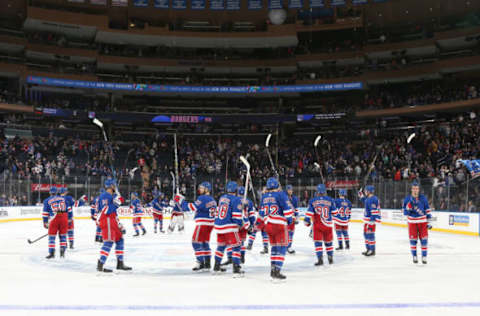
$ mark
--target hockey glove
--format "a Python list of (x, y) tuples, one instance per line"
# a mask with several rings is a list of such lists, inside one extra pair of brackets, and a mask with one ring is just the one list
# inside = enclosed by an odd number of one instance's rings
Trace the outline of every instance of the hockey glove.
[(360, 199), (364, 197), (363, 189), (361, 187), (360, 190), (358, 192), (358, 196)]
[(179, 205), (181, 205), (184, 200), (185, 199), (183, 195), (179, 194), (176, 194), (174, 197), (174, 202)]
[(118, 223), (119, 229), (122, 233), (124, 235), (126, 234), (126, 230), (123, 225), (119, 222)]
[(115, 205), (120, 206), (125, 201), (121, 195), (117, 195), (117, 193), (114, 197), (113, 202)]

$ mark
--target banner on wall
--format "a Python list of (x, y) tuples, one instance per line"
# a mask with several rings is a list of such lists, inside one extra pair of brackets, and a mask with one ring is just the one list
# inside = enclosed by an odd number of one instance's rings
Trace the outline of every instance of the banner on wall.
[(85, 3), (85, 0), (68, 0), (68, 2), (75, 3)]
[(226, 9), (229, 10), (240, 10), (241, 6), (241, 1), (239, 0), (226, 0)]
[(256, 10), (263, 9), (263, 0), (248, 0), (248, 9), (251, 10)]
[(282, 9), (283, 7), (282, 0), (269, 0), (269, 9)]
[(149, 3), (149, 1), (147, 0), (133, 0), (133, 6), (138, 7), (148, 7)]
[(310, 0), (310, 8), (320, 8), (325, 6), (324, 0)]
[(66, 187), (66, 185), (58, 184), (51, 184), (38, 183), (34, 184), (31, 184), (31, 191), (34, 192), (49, 192), (50, 188), (53, 187), (59, 188)]
[(346, 5), (346, 0), (330, 0), (330, 5), (333, 6), (342, 6)]
[(154, 7), (157, 8), (164, 9), (168, 9), (169, 7), (169, 0), (155, 0), (154, 3)]
[(90, 3), (94, 5), (105, 5), (107, 4), (107, 0), (90, 0)]
[(210, 9), (213, 10), (224, 10), (225, 6), (224, 0), (210, 0)]
[(186, 9), (187, 5), (186, 0), (172, 0), (172, 7), (173, 9), (182, 10)]
[(266, 86), (188, 86), (160, 85), (122, 83), (89, 81), (85, 81), (66, 79), (31, 76), (27, 76), (27, 83), (33, 84), (62, 87), (97, 89), (127, 91), (153, 92), (158, 93), (219, 93), (236, 94), (240, 93), (245, 94), (262, 94), (266, 93), (270, 94), (281, 93), (302, 93), (330, 91), (336, 91), (359, 90), (363, 89), (363, 83), (361, 82), (326, 84), (294, 85)]
[(303, 0), (289, 0), (288, 5), (288, 7), (292, 9), (296, 9), (303, 8)]
[(128, 4), (128, 0), (112, 0), (112, 6), (127, 6)]
[(206, 0), (191, 0), (191, 9), (194, 10), (202, 10), (206, 8)]
[(352, 0), (352, 4), (354, 5), (358, 5), (367, 4), (368, 2), (368, 0)]

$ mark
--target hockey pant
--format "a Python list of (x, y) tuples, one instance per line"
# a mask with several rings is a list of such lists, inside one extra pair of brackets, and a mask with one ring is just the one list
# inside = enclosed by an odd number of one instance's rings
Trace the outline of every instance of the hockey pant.
[(240, 265), (241, 261), (241, 241), (238, 232), (231, 232), (222, 234), (217, 232), (217, 248), (215, 254), (215, 263), (221, 263), (224, 253), (226, 247), (231, 245), (232, 249), (232, 260), (234, 264)]
[(49, 243), (48, 241), (49, 254), (54, 253), (55, 249), (56, 235), (59, 234), (60, 244), (60, 248), (63, 252), (66, 249), (67, 245), (68, 218), (68, 213), (57, 213), (49, 222), (48, 231)]
[(323, 257), (323, 246), (325, 246), (325, 249), (328, 256), (333, 256), (333, 228), (325, 225), (322, 222), (313, 224), (313, 237), (316, 255), (319, 259)]
[(376, 225), (375, 223), (365, 223), (364, 226), (364, 234), (366, 249), (368, 250), (375, 251), (376, 245), (375, 237)]
[(422, 223), (408, 223), (408, 228), (411, 250), (412, 256), (417, 256), (417, 240), (420, 239), (421, 246), (422, 252), (422, 257), (427, 257), (428, 245), (428, 222)]

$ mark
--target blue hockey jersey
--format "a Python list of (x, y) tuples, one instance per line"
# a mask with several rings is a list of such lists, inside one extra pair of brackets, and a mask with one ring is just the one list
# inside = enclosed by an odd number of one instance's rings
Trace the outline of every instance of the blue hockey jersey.
[(297, 218), (299, 214), (298, 209), (298, 198), (297, 196), (293, 194), (290, 197), (287, 192), (285, 192), (287, 195), (293, 207), (294, 211), (294, 216)]
[(256, 212), (255, 207), (253, 203), (250, 199), (247, 198), (247, 203), (244, 207), (243, 218), (244, 223), (247, 223), (247, 221), (249, 225), (246, 226), (252, 226), (255, 224), (256, 218)]
[(362, 197), (361, 200), (365, 205), (364, 216), (363, 221), (366, 223), (373, 223), (375, 222), (379, 223), (381, 222), (381, 218), (380, 207), (378, 199), (375, 195), (370, 197)]
[(205, 225), (208, 226), (213, 226), (215, 222), (215, 216), (217, 207), (217, 203), (213, 197), (209, 195), (200, 195), (195, 202), (191, 203), (183, 201), (182, 205), (182, 209), (186, 211), (190, 211), (195, 212), (194, 218), (197, 226)]
[(404, 201), (403, 204), (404, 215), (407, 216), (408, 223), (424, 223), (431, 219), (431, 212), (427, 198), (421, 194), (416, 199), (411, 195), (407, 196)]
[(112, 214), (117, 215), (117, 211), (118, 207), (114, 202), (114, 196), (108, 192), (104, 192), (106, 193), (102, 193), (99, 197), (98, 204), (98, 211), (99, 215), (97, 221), (99, 222), (102, 216), (104, 215), (108, 215)]
[(130, 208), (132, 212), (133, 217), (140, 217), (144, 214), (142, 206), (140, 201), (137, 197), (137, 199), (133, 199), (130, 204)]
[(339, 225), (344, 225), (342, 226), (348, 225), (349, 222), (351, 218), (351, 214), (352, 204), (348, 199), (336, 198), (335, 203), (337, 209), (337, 213), (335, 217), (334, 218), (334, 222), (338, 224)]
[(96, 216), (94, 215), (98, 214), (98, 207), (99, 195), (92, 200), (90, 207), (91, 216)]
[(48, 223), (50, 219), (50, 218), (54, 217), (57, 213), (68, 213), (68, 218), (71, 219), (72, 213), (68, 212), (67, 203), (64, 197), (60, 196), (51, 196), (44, 200), (43, 207), (42, 215), (43, 221), (44, 223)]
[(308, 208), (305, 215), (305, 222), (309, 225), (312, 221), (314, 225), (316, 223), (321, 223), (328, 227), (333, 227), (333, 217), (337, 215), (337, 211), (335, 201), (331, 197), (327, 196), (317, 196), (309, 200)]
[(75, 205), (75, 201), (72, 196), (68, 195), (64, 195), (66, 196), (63, 196), (66, 202), (67, 207), (67, 211), (68, 211), (70, 215), (69, 214), (69, 219), (72, 218), (73, 218), (73, 208)]
[(217, 211), (214, 223), (217, 233), (221, 233), (238, 232), (239, 228), (243, 226), (242, 202), (240, 197), (230, 194), (225, 194), (220, 197), (218, 204)]
[(288, 198), (287, 194), (283, 192), (267, 192), (262, 195), (260, 206), (259, 215), (260, 220), (266, 224), (270, 223), (283, 225), (287, 225), (292, 223), (292, 218), (294, 211), (293, 206)]
[(167, 201), (163, 200), (160, 198), (155, 198), (157, 199), (153, 199), (147, 206), (152, 208), (152, 212), (155, 214), (159, 214), (159, 215), (163, 214), (164, 209), (168, 207), (169, 205)]

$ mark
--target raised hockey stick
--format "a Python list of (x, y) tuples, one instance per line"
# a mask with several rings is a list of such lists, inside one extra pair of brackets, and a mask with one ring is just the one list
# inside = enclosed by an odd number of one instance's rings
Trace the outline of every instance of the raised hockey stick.
[(34, 243), (46, 237), (47, 235), (48, 237), (48, 233), (45, 234), (33, 240), (28, 239), (27, 242), (30, 244)]
[(269, 143), (272, 135), (271, 133), (267, 135), (266, 142), (265, 141), (266, 150), (271, 166), (272, 169), (274, 173), (276, 178), (278, 179), (279, 177), (278, 173), (273, 162), (269, 149)]
[(250, 164), (244, 156), (240, 156), (240, 158), (239, 158), (244, 165), (246, 166), (247, 170), (245, 181), (245, 188), (244, 192), (243, 201), (246, 201), (248, 190), (250, 174)]
[(366, 184), (371, 173), (375, 166), (376, 158), (377, 160), (378, 155), (383, 147), (384, 143), (382, 143), (378, 149), (375, 155), (373, 160), (369, 166), (368, 172), (367, 173), (364, 179), (363, 187), (364, 185), (364, 188)]
[[(249, 189), (253, 192), (252, 193), (256, 207), (258, 204), (258, 202), (256, 196), (255, 190), (253, 186), (253, 178), (251, 176), (250, 170), (247, 170), (248, 175), (250, 180), (250, 185)], [(248, 152), (245, 158), (248, 162), (248, 159), (250, 155)], [(248, 189), (247, 190), (248, 192)]]
[(416, 135), (417, 134), (413, 133), (412, 134), (411, 133), (407, 139), (407, 144), (410, 144), (413, 139)]
[(112, 173), (114, 179), (117, 179), (115, 169), (113, 165), (114, 160), (113, 153), (113, 149), (107, 137), (107, 136), (106, 132), (104, 128), (104, 124), (99, 120), (96, 118), (95, 118), (92, 120), (93, 124), (94, 124), (99, 127), (102, 131), (103, 136), (109, 150), (109, 158), (110, 166)]
[(321, 135), (318, 135), (315, 140), (314, 143), (314, 147), (316, 155), (317, 161), (318, 162), (314, 163), (315, 165), (319, 170), (322, 182), (323, 183), (325, 184), (325, 181), (323, 176), (322, 167), (320, 164), (320, 159), (318, 151), (318, 144), (321, 139)]
[(170, 174), (172, 178), (172, 198), (173, 200), (173, 196), (175, 193), (176, 184), (175, 181), (175, 176), (173, 172), (170, 172)]
[(174, 137), (174, 150), (175, 158), (174, 162), (175, 172), (175, 181), (176, 193), (178, 196), (179, 192), (179, 180), (178, 161), (178, 155), (177, 140), (177, 136), (175, 132)]

